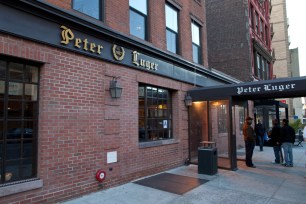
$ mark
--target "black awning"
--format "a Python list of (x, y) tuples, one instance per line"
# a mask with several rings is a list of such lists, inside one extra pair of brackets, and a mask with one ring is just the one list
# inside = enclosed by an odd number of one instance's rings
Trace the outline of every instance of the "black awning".
[(239, 98), (249, 100), (264, 99), (287, 98), (303, 97), (306, 96), (306, 77), (296, 77), (292, 78), (280, 78), (272, 80), (263, 80), (254, 82), (250, 82), (234, 84), (225, 85), (209, 87), (199, 88), (195, 88), (187, 92), (192, 97), (193, 101), (218, 100), (231, 98)]

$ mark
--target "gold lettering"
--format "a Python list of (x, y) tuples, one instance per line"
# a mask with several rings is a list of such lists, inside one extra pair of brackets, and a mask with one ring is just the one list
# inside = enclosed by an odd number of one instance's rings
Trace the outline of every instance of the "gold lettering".
[(96, 52), (94, 48), (96, 47), (95, 43), (90, 43), (90, 51), (94, 53)]
[(138, 59), (137, 59), (139, 54), (141, 54), (136, 51), (133, 51), (132, 54), (132, 63), (136, 65), (137, 66), (139, 66)]
[(99, 54), (101, 54), (101, 49), (103, 49), (103, 46), (102, 45), (98, 45), (97, 52)]
[(81, 39), (80, 38), (76, 38), (75, 41), (75, 47), (81, 48), (80, 47), (82, 46), (78, 45), (81, 43)]
[(83, 49), (87, 51), (88, 49), (88, 41), (89, 40), (85, 39), (83, 41), (84, 44)]
[(70, 41), (71, 40), (75, 39), (74, 38), (74, 35), (72, 31), (65, 26), (61, 26), (60, 28), (63, 29), (62, 34), (61, 32), (62, 39), (61, 43), (67, 45)]

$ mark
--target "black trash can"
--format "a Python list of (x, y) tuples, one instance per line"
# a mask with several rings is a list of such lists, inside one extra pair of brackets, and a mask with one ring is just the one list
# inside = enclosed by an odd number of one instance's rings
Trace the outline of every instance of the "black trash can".
[(211, 147), (216, 143), (210, 142), (208, 144), (210, 145), (204, 145), (208, 142), (200, 142), (204, 144), (203, 146), (199, 147), (198, 150), (198, 173), (201, 174), (213, 175), (217, 173), (218, 170), (217, 165), (218, 157), (217, 152), (217, 148), (215, 147)]

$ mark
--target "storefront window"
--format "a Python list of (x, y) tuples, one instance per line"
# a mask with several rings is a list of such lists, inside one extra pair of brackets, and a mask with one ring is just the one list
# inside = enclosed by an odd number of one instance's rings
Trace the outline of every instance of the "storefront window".
[(150, 86), (144, 85), (140, 85), (139, 88), (139, 141), (141, 142), (159, 140), (168, 139), (172, 138), (172, 120), (171, 99), (170, 92), (166, 89)]
[(36, 66), (4, 60), (0, 60), (0, 184), (7, 183), (36, 177), (37, 150), (36, 146), (37, 142), (37, 128), (38, 106), (39, 68)]

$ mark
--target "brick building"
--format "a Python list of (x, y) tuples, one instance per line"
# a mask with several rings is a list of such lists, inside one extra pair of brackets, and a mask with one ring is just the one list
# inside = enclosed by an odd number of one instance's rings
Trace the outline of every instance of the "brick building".
[(216, 0), (212, 1), (208, 0), (206, 3), (208, 53), (208, 63), (209, 67), (214, 68), (243, 81), (249, 81), (271, 79), (273, 72), (273, 60), (271, 42), (271, 34), (270, 19), (271, 5), (269, 0), (247, 0), (249, 1)]
[[(0, 0), (0, 7), (0, 170), (0, 203), (53, 203), (124, 183), (137, 178), (160, 172), (164, 170), (182, 165), (189, 156), (187, 108), (184, 103), (187, 90), (198, 85), (204, 87), (236, 83), (236, 79), (207, 68), (208, 63), (207, 56), (206, 25), (204, 1), (160, 0), (149, 1), (143, 0), (118, 1), (100, 0), (85, 1), (81, 0), (20, 1)], [(98, 183), (96, 176), (104, 181)]]

